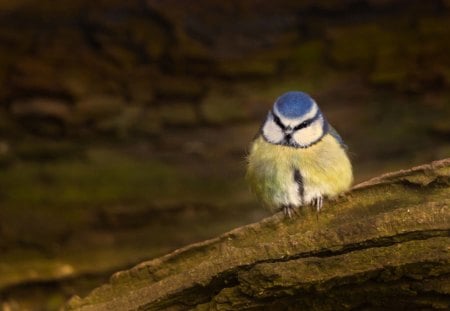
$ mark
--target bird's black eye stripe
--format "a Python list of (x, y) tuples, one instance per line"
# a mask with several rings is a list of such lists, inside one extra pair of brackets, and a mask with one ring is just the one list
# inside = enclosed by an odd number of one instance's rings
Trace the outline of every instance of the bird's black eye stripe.
[(320, 111), (318, 111), (315, 116), (309, 119), (304, 121), (298, 125), (293, 128), (294, 131), (296, 131), (304, 128), (308, 126), (312, 123), (317, 119), (320, 117)]
[(310, 125), (311, 124), (313, 119), (309, 119), (294, 127), (294, 130), (298, 130), (306, 127)]
[(275, 122), (280, 128), (284, 130), (286, 128), (284, 124), (282, 123), (280, 119), (276, 114), (272, 112), (273, 118)]

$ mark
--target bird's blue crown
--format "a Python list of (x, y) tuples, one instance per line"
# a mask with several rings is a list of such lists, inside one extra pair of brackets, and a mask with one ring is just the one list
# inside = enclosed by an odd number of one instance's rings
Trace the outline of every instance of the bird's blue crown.
[(313, 99), (307, 94), (303, 92), (297, 91), (291, 91), (286, 93), (285, 93), (278, 98), (275, 104), (276, 110), (283, 116), (287, 118), (297, 118), (305, 114), (312, 109), (315, 103)]

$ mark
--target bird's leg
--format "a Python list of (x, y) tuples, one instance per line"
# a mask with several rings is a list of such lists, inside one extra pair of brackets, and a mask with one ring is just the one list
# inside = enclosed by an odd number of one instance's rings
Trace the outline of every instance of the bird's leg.
[(292, 217), (292, 213), (290, 205), (284, 205), (283, 207), (283, 211), (285, 215), (285, 217), (291, 218)]
[(290, 204), (287, 205), (283, 205), (281, 208), (281, 209), (284, 213), (285, 216), (289, 218), (292, 218), (292, 215), (297, 212), (296, 211), (294, 206)]
[(323, 197), (321, 196), (319, 197), (317, 197), (313, 199), (312, 204), (316, 209), (316, 210), (318, 213), (321, 209), (323, 205)]

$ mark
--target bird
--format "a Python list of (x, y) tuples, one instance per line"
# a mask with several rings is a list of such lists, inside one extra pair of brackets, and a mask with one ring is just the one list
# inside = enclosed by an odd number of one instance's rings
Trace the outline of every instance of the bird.
[(247, 159), (247, 167), (246, 178), (252, 190), (259, 198), (272, 212), (283, 211), (286, 217), (290, 218), (300, 208), (304, 206), (311, 206), (319, 212), (323, 206), (323, 198), (333, 198), (350, 189), (353, 181), (352, 165), (348, 156), (347, 147), (340, 135), (328, 122), (315, 101), (309, 94), (299, 91), (289, 91), (278, 97), (269, 111), (260, 129), (251, 145)]

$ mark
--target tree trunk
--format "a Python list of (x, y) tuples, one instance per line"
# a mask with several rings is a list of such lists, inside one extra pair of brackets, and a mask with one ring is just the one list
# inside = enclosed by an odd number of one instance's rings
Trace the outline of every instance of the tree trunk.
[(129, 270), (116, 273), (107, 284), (95, 290), (85, 298), (74, 297), (68, 304), (68, 310), (188, 310), (233, 310), (260, 309), (325, 310), (450, 309), (450, 158), (408, 170), (387, 174), (354, 187), (351, 192), (335, 201), (328, 201), (320, 213), (305, 207), (294, 219), (287, 219), (279, 213), (258, 223), (238, 228), (217, 238), (185, 247), (163, 257), (143, 263)]

